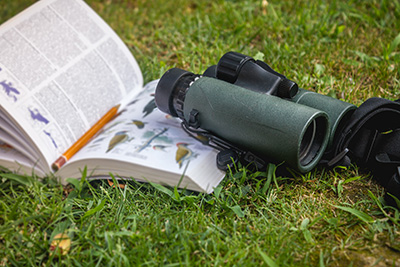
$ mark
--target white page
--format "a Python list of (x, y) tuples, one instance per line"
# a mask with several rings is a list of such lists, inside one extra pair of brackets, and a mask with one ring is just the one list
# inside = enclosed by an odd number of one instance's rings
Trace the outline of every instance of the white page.
[(46, 173), (39, 168), (35, 168), (35, 172), (32, 167), (36, 165), (36, 163), (29, 159), (13, 148), (7, 144), (0, 141), (0, 166), (8, 169), (20, 174), (27, 175), (32, 175), (33, 172), (38, 175), (43, 175)]
[(45, 157), (48, 167), (101, 117), (113, 106), (120, 102), (125, 96), (141, 90), (143, 80), (139, 67), (128, 49), (109, 26), (81, 0), (42, 0), (0, 27), (0, 101), (2, 111), (22, 126)]
[[(39, 160), (38, 159), (37, 156), (38, 152), (36, 151), (34, 146), (26, 140), (26, 138), (22, 133), (15, 123), (11, 122), (9, 117), (3, 116), (3, 115), (0, 110), (0, 127), (4, 134), (8, 135), (7, 140), (2, 140), (6, 143), (11, 145), (17, 150), (25, 155), (26, 155), (31, 159), (35, 161)], [(18, 145), (14, 144), (18, 142)]]
[(32, 154), (35, 152), (29, 152), (29, 151), (26, 147), (22, 146), (20, 142), (7, 132), (5, 132), (1, 127), (0, 129), (0, 142), (3, 142), (11, 146), (25, 156), (33, 161), (38, 159), (35, 159)]

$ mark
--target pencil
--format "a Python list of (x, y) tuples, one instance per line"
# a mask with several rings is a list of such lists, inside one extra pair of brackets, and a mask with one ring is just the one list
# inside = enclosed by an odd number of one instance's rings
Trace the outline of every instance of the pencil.
[(54, 171), (58, 171), (61, 167), (89, 141), (104, 125), (110, 121), (117, 115), (120, 105), (117, 105), (113, 107), (82, 136), (65, 152), (52, 164), (52, 168)]

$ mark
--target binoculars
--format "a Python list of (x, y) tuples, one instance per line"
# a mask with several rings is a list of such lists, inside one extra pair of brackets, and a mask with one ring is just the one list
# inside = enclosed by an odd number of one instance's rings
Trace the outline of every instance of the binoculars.
[(236, 52), (228, 52), (220, 58), (218, 64), (210, 67), (201, 75), (196, 74), (177, 68), (170, 69), (162, 76), (156, 88), (155, 101), (158, 108), (164, 112), (181, 119), (183, 127), (195, 133), (201, 128), (201, 133), (206, 133), (222, 143), (224, 148), (229, 148), (246, 153), (251, 152), (252, 158), (275, 163), (285, 162), (292, 168), (302, 173), (310, 171), (318, 164), (325, 152), (329, 150), (347, 119), (357, 107), (353, 105), (321, 94), (298, 88), (297, 84), (274, 70), (264, 62)]

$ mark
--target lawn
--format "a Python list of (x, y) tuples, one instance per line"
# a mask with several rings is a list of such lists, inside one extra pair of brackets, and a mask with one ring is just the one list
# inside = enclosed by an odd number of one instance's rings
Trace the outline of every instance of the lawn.
[[(230, 266), (400, 266), (400, 211), (383, 204), (384, 189), (376, 183), (371, 175), (355, 166), (331, 169), (319, 168), (307, 174), (288, 177), (277, 175), (273, 164), (266, 171), (253, 173), (241, 166), (227, 174), (220, 186), (210, 195), (193, 193), (179, 189), (131, 182), (123, 188), (110, 186), (106, 181), (88, 182), (83, 174), (81, 181), (62, 187), (53, 176), (40, 180), (36, 177), (22, 177), (1, 171), (0, 200), (0, 266), (44, 265), (113, 266), (146, 265), (179, 266), (183, 265)], [(373, 96), (394, 99), (400, 98), (400, 1), (359, 0), (327, 1), (320, 0), (264, 1), (240, 1), (88, 0), (88, 4), (117, 32), (137, 59), (146, 81), (159, 78), (168, 68), (177, 67), (201, 74), (208, 66), (216, 63), (225, 52), (232, 50), (260, 58), (304, 88), (358, 105)], [(28, 0), (14, 0), (0, 5), (0, 22), (7, 20), (36, 1)], [(51, 240), (59, 233), (64, 233), (71, 244), (69, 249), (55, 250)]]

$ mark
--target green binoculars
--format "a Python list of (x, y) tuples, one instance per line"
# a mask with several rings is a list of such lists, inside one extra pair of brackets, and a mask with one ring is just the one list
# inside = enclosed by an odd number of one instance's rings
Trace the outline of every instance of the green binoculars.
[(229, 52), (222, 56), (217, 65), (209, 67), (201, 76), (181, 69), (175, 68), (168, 70), (161, 78), (156, 89), (155, 98), (156, 105), (161, 111), (180, 118), (186, 127), (192, 129), (201, 129), (223, 141), (242, 151), (248, 151), (267, 162), (285, 162), (291, 167), (301, 172), (308, 172), (316, 166), (325, 152), (330, 149), (336, 137), (346, 120), (357, 107), (353, 105), (324, 95), (298, 88), (297, 84), (275, 71), (265, 63), (235, 52)]

